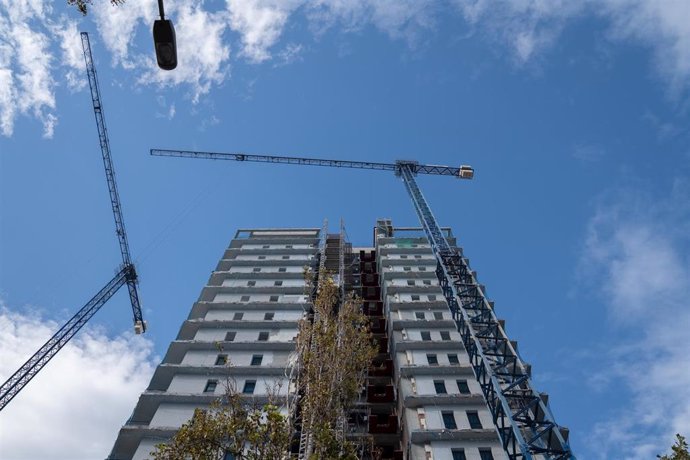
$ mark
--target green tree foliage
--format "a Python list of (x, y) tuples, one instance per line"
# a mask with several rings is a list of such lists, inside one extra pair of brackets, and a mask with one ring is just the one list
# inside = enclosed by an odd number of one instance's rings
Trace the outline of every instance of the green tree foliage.
[(153, 456), (153, 460), (222, 460), (227, 453), (232, 453), (237, 460), (283, 460), (289, 446), (290, 430), (287, 418), (280, 412), (280, 408), (270, 401), (264, 405), (248, 405), (248, 401), (235, 391), (231, 383), (226, 390), (225, 400), (214, 402), (208, 409), (196, 409), (192, 419), (183, 425), (170, 442), (157, 445)]
[[(80, 12), (84, 15), (86, 15), (88, 11), (88, 5), (92, 4), (92, 0), (67, 0), (67, 5), (75, 6), (78, 10)], [(125, 0), (110, 0), (111, 5), (120, 5), (125, 3)]]
[(300, 324), (298, 347), (300, 359), (300, 385), (306, 390), (301, 402), (303, 417), (303, 427), (311, 431), (311, 442), (307, 454), (311, 459), (355, 459), (356, 446), (345, 439), (343, 428), (338, 428), (338, 423), (357, 400), (364, 384), (367, 370), (376, 354), (367, 317), (362, 313), (361, 302), (351, 296), (345, 299), (338, 309), (339, 289), (331, 278), (322, 274), (320, 278), (319, 289), (314, 305), (313, 322), (304, 319)]
[(687, 441), (686, 442), (685, 437), (679, 434), (676, 434), (676, 442), (672, 448), (672, 455), (667, 455), (661, 456), (657, 455), (657, 458), (664, 460), (690, 460), (690, 453)]
[[(299, 385), (306, 391), (300, 402), (304, 428), (309, 432), (311, 441), (310, 459), (357, 460), (357, 446), (345, 439), (343, 426), (338, 427), (338, 421), (344, 420), (344, 415), (357, 399), (365, 379), (367, 370), (376, 352), (367, 318), (361, 311), (361, 303), (350, 297), (340, 305), (338, 287), (329, 276), (322, 275), (315, 304), (313, 322), (306, 318), (301, 321), (297, 347), (299, 367)], [(289, 419), (281, 413), (280, 408), (288, 400), (278, 397), (279, 388), (269, 389), (268, 404), (259, 405), (237, 391), (233, 380), (228, 380), (224, 397), (205, 409), (196, 409), (192, 419), (183, 425), (168, 443), (159, 444), (152, 455), (154, 460), (222, 460), (227, 453), (231, 453), (239, 460), (281, 460), (286, 458), (293, 430)]]

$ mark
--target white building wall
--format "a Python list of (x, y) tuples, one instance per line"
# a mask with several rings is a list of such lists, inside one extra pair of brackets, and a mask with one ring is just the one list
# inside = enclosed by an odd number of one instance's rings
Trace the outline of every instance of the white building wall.
[(150, 460), (151, 456), (150, 454), (154, 451), (157, 444), (161, 442), (161, 440), (157, 439), (144, 438), (139, 445), (134, 455), (133, 460)]
[(213, 309), (208, 311), (204, 318), (206, 321), (219, 320), (233, 320), (236, 313), (242, 313), (242, 321), (263, 321), (266, 313), (274, 313), (273, 319), (266, 321), (298, 321), (304, 314), (304, 310), (278, 310), (262, 309), (258, 310), (220, 309)]
[[(286, 303), (306, 303), (307, 299), (305, 295), (297, 294), (272, 294), (254, 293), (238, 294), (220, 293), (215, 295), (212, 303), (228, 303), (251, 302), (262, 302), (269, 303), (267, 302)], [(277, 296), (277, 300), (271, 300), (271, 296)], [(242, 300), (244, 296), (249, 296), (248, 300)]]
[(249, 329), (227, 328), (202, 328), (197, 331), (194, 339), (200, 341), (216, 342), (217, 341), (224, 341), (228, 332), (235, 332), (235, 342), (250, 342), (257, 341), (260, 332), (269, 332), (268, 342), (288, 342), (293, 341), (298, 332), (298, 328), (262, 329)]
[(226, 355), (230, 364), (234, 366), (250, 366), (253, 355), (262, 355), (262, 361), (261, 366), (285, 366), (287, 362), (289, 352), (275, 352), (270, 350), (242, 351), (225, 350), (221, 351), (205, 350), (191, 350), (187, 352), (182, 360), (181, 364), (185, 365), (206, 366), (215, 366), (219, 355)]
[(171, 427), (178, 428), (188, 420), (190, 419), (193, 414), (194, 410), (198, 406), (191, 404), (161, 403), (156, 412), (149, 426), (158, 427)]
[(296, 260), (307, 261), (313, 259), (313, 256), (305, 254), (279, 255), (265, 255), (243, 254), (239, 254), (233, 260), (248, 261), (269, 261), (292, 260)]
[(224, 279), (221, 285), (224, 287), (246, 287), (250, 286), (257, 287), (276, 287), (276, 282), (279, 282), (281, 287), (304, 287), (306, 282), (302, 279), (286, 279), (277, 278), (273, 279), (259, 279), (255, 280), (241, 279)]
[[(155, 445), (163, 440), (147, 435), (149, 428), (169, 429), (178, 427), (192, 416), (195, 407), (207, 405), (210, 393), (219, 397), (223, 392), (228, 375), (241, 394), (247, 381), (255, 381), (254, 392), (246, 397), (267, 396), (267, 387), (273, 391), (279, 387), (281, 395), (287, 395), (289, 385), (284, 374), (298, 331), (295, 323), (303, 317), (308, 298), (304, 295), (305, 281), (301, 275), (305, 265), (312, 265), (317, 249), (318, 229), (301, 229), (296, 231), (282, 230), (259, 231), (246, 229), (242, 234), (251, 238), (233, 240), (221, 259), (209, 285), (202, 292), (202, 302), (196, 305), (194, 316), (182, 327), (187, 331), (180, 336), (188, 337), (188, 331), (195, 331), (193, 341), (179, 340), (167, 355), (168, 365), (159, 367), (152, 379), (150, 392), (143, 394), (126, 427), (120, 434), (111, 455), (113, 459), (146, 458)], [(217, 362), (219, 354), (226, 355), (233, 368), (229, 369)], [(139, 432), (141, 441), (134, 445), (129, 440), (132, 432)], [(214, 391), (205, 392), (209, 380), (218, 380)], [(197, 404), (177, 403), (180, 398), (187, 400), (198, 398)], [(252, 357), (261, 354), (261, 364), (252, 366)], [(221, 351), (217, 347), (217, 342), (232, 342)], [(258, 344), (255, 348), (244, 349), (251, 343)], [(215, 305), (208, 305), (206, 300), (212, 298)], [(242, 313), (241, 319), (235, 319), (235, 313)], [(163, 388), (170, 398), (160, 394)], [(267, 320), (266, 313), (273, 314)]]
[[(261, 266), (261, 273), (302, 273), (304, 269), (303, 270), (303, 266), (287, 266), (283, 267), (277, 265), (273, 266)], [(232, 266), (228, 271), (228, 273), (254, 273), (254, 267), (250, 266)]]

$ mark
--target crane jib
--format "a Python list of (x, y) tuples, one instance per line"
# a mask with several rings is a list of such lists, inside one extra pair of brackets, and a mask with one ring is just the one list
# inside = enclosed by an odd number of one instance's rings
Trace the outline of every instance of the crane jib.
[(411, 161), (404, 161), (400, 160), (393, 163), (371, 162), (315, 158), (282, 156), (250, 154), (242, 153), (231, 153), (196, 151), (181, 150), (151, 149), (150, 154), (154, 156), (162, 156), (196, 158), (216, 160), (227, 160), (272, 163), (316, 166), (361, 169), (393, 171), (399, 175), (401, 166), (406, 165), (412, 168), (415, 174), (441, 175), (452, 176), (463, 179), (471, 179), (474, 172), (472, 168), (468, 166), (453, 167), (441, 165), (426, 165)]

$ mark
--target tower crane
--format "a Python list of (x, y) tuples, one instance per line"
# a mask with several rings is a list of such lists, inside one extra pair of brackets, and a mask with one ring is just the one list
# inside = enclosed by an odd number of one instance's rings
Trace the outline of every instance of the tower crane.
[(510, 460), (576, 460), (568, 443), (568, 430), (558, 425), (547, 403), (547, 396), (535, 390), (531, 380), (531, 369), (518, 354), (515, 346), (506, 335), (502, 322), (498, 320), (477, 279), (460, 250), (448, 243), (415, 179), (417, 174), (454, 176), (461, 179), (471, 179), (475, 173), (470, 166), (454, 167), (422, 164), (412, 161), (397, 161), (393, 163), (384, 163), (245, 154), (152, 149), (150, 155), (304, 165), (393, 171), (403, 182), (437, 262), (436, 274), (469, 358), (475, 376), (479, 382), (505, 452)]
[(117, 274), (72, 317), (11, 376), (0, 388), (0, 411), (5, 407), (77, 333), (123, 285), (127, 285), (133, 312), (135, 333), (145, 332), (146, 324), (143, 319), (137, 289), (137, 274), (131, 258), (112, 161), (96, 72), (93, 62), (88, 34), (82, 31), (81, 39), (99, 138), (111, 205), (114, 217), (117, 236), (123, 264), (118, 268)]

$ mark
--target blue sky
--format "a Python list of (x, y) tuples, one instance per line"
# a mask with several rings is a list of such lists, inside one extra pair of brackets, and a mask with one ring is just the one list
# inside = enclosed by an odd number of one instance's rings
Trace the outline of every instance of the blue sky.
[[(132, 336), (129, 298), (122, 290), (101, 310), (88, 327), (1, 413), (0, 440), (5, 458), (90, 458), (106, 456), (117, 433), (237, 227), (318, 226), (328, 217), (334, 231), (341, 216), (355, 245), (369, 245), (376, 217), (388, 217), (401, 227), (418, 224), (402, 183), (390, 173), (149, 157), (149, 148), (175, 148), (380, 161), (411, 159), (434, 164), (470, 164), (477, 170), (474, 182), (423, 176), (418, 180), (441, 225), (452, 227), (525, 360), (532, 364), (536, 386), (549, 393), (557, 421), (571, 429), (572, 446), (580, 459), (651, 458), (668, 448), (675, 432), (690, 434), (690, 343), (689, 174), (690, 3), (648, 0), (554, 1), (299, 1), (170, 1), (166, 8), (177, 29), (180, 66), (168, 74), (155, 68), (150, 32), (156, 2), (131, 0), (118, 8), (98, 0), (84, 19), (72, 8), (45, 1), (0, 2), (0, 343), (3, 350), (0, 377), (4, 381), (62, 323), (110, 279), (120, 262), (77, 31), (90, 31), (130, 243), (141, 276), (140, 294), (150, 329), (145, 338)], [(89, 433), (90, 445), (71, 440), (73, 432)]]

